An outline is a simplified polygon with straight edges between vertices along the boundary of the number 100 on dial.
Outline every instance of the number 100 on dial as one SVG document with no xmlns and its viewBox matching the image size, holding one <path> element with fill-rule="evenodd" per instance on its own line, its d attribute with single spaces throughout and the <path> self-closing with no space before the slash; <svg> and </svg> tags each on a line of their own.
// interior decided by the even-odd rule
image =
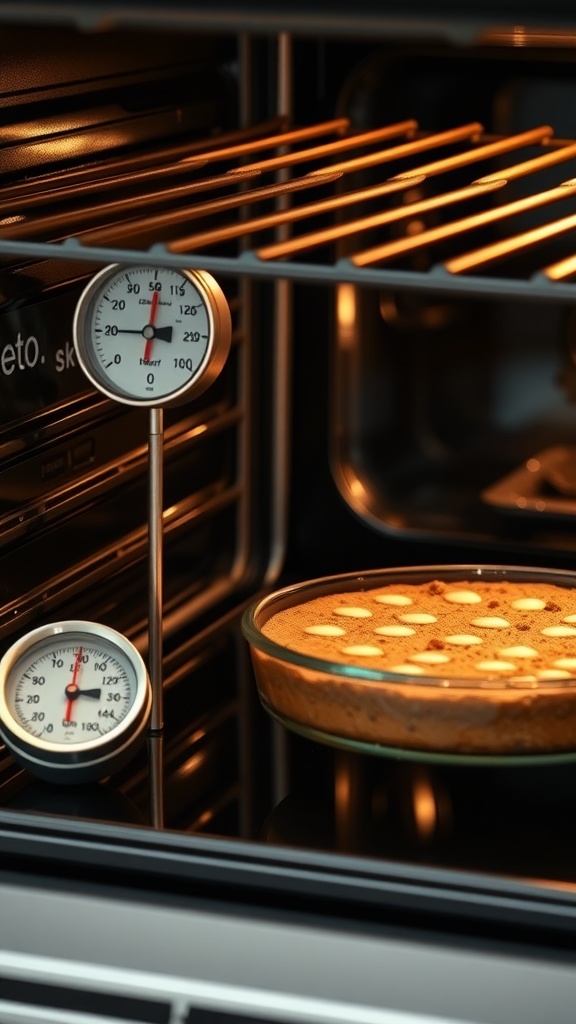
<svg viewBox="0 0 576 1024">
<path fill-rule="evenodd" d="M 206 272 L 157 267 L 111 265 L 99 272 L 84 289 L 76 308 L 73 327 L 74 345 L 79 362 L 88 379 L 105 395 L 124 404 L 147 407 L 159 407 L 188 401 L 206 389 L 220 373 L 229 352 L 231 340 L 231 319 L 227 301 L 218 283 Z"/>
</svg>

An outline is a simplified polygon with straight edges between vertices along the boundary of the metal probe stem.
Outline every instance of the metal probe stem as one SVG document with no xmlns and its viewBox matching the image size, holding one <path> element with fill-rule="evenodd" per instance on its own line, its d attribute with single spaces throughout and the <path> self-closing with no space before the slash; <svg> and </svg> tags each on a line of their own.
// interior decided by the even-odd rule
<svg viewBox="0 0 576 1024">
<path fill-rule="evenodd" d="M 163 409 L 154 408 L 149 411 L 149 489 L 148 528 L 149 558 L 149 617 L 148 630 L 149 646 L 148 657 L 150 678 L 152 690 L 151 731 L 160 731 L 163 727 L 163 680 L 162 671 L 163 637 L 162 617 L 163 601 Z"/>
<path fill-rule="evenodd" d="M 162 828 L 164 824 L 163 750 L 164 740 L 163 734 L 150 732 L 148 739 L 149 771 L 150 785 L 150 819 L 152 827 L 158 829 Z"/>
</svg>

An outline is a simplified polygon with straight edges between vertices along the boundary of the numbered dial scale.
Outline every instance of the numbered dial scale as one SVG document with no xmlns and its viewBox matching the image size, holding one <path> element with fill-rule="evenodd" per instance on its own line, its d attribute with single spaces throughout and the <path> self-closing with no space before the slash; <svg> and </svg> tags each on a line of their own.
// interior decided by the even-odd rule
<svg viewBox="0 0 576 1024">
<path fill-rule="evenodd" d="M 74 317 L 73 332 L 75 348 L 80 365 L 93 384 L 108 397 L 125 404 L 147 407 L 159 407 L 187 401 L 207 388 L 219 374 L 228 354 L 231 341 L 231 322 L 228 304 L 218 283 L 205 272 L 156 267 L 112 265 L 103 269 L 92 279 L 80 297 Z"/>
<path fill-rule="evenodd" d="M 40 778 L 67 783 L 91 781 L 111 774 L 131 757 L 144 736 L 151 709 L 151 687 L 143 660 L 134 646 L 120 633 L 103 625 L 80 620 L 68 620 L 47 625 L 31 631 L 11 646 L 0 662 L 0 734 L 16 760 Z"/>
</svg>

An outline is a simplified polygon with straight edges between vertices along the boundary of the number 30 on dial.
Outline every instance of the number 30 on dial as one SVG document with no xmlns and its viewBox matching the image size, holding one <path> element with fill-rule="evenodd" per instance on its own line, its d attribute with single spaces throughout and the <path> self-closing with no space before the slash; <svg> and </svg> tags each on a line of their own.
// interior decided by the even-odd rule
<svg viewBox="0 0 576 1024">
<path fill-rule="evenodd" d="M 74 345 L 79 362 L 86 375 L 99 390 L 109 397 L 124 404 L 147 407 L 171 405 L 187 401 L 204 391 L 218 376 L 228 355 L 231 341 L 231 320 L 228 304 L 218 283 L 206 272 L 157 267 L 112 265 L 103 269 L 87 285 L 76 307 L 73 328 Z"/>
</svg>

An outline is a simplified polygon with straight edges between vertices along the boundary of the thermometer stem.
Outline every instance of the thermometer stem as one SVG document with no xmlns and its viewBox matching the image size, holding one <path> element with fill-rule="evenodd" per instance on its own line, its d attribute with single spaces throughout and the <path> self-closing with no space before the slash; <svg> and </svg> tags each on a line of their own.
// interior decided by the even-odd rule
<svg viewBox="0 0 576 1024">
<path fill-rule="evenodd" d="M 149 671 L 152 690 L 151 730 L 157 731 L 163 728 L 163 679 L 162 675 L 163 637 L 162 615 L 163 607 L 163 410 L 159 408 L 152 408 L 149 417 L 149 507 L 148 511 L 149 577 Z"/>
</svg>

